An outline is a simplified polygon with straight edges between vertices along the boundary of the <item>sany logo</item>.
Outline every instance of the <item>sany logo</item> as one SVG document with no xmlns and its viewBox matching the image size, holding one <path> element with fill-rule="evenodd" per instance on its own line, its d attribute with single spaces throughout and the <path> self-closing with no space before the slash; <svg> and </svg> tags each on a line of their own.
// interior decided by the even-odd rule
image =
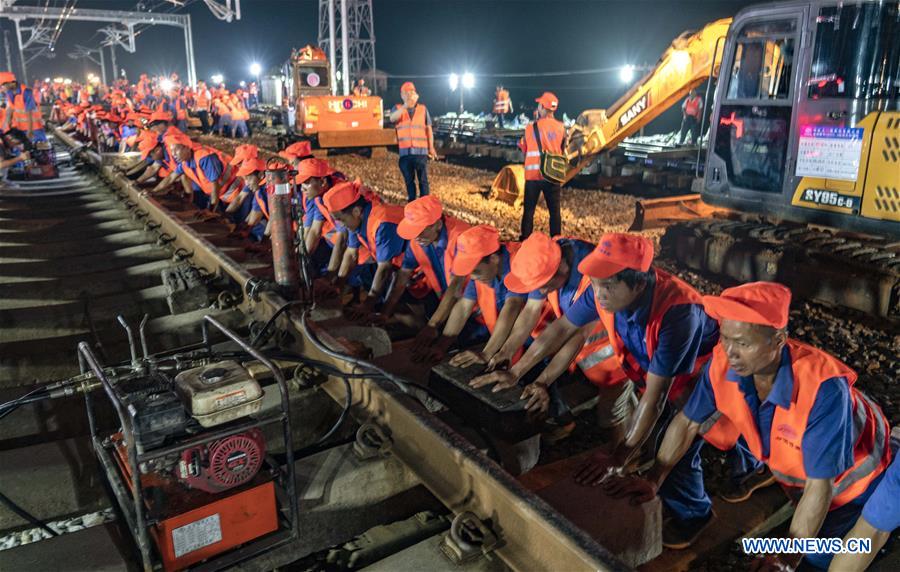
<svg viewBox="0 0 900 572">
<path fill-rule="evenodd" d="M 648 108 L 650 101 L 649 92 L 647 92 L 639 99 L 626 111 L 619 117 L 620 127 L 624 127 L 634 120 L 639 115 Z"/>
</svg>

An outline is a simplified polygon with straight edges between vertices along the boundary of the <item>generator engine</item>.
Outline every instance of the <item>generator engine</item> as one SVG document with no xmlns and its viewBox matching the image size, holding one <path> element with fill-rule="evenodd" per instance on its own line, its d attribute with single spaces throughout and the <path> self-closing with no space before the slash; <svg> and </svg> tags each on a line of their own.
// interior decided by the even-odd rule
<svg viewBox="0 0 900 572">
<path fill-rule="evenodd" d="M 257 473 L 262 465 L 265 452 L 265 444 L 262 433 L 256 428 L 249 431 L 229 436 L 204 446 L 200 446 L 183 451 L 178 466 L 177 474 L 178 478 L 192 488 L 211 493 L 218 493 L 249 482 Z"/>
</svg>

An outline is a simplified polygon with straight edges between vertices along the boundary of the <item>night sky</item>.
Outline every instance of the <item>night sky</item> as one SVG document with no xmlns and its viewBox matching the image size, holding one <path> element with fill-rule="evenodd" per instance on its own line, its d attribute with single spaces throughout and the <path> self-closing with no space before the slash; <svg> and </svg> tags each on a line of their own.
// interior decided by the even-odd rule
<svg viewBox="0 0 900 572">
<path fill-rule="evenodd" d="M 477 75 L 476 89 L 466 95 L 466 110 L 488 110 L 496 83 L 508 86 L 515 104 L 530 102 L 546 89 L 558 94 L 562 111 L 574 118 L 582 109 L 609 106 L 625 89 L 616 72 L 545 78 L 493 78 L 481 74 L 617 68 L 624 64 L 654 64 L 675 36 L 719 18 L 733 15 L 743 7 L 759 2 L 752 0 L 541 1 L 537 0 L 374 0 L 377 67 L 393 75 L 386 100 L 399 100 L 398 86 L 407 76 L 442 74 L 440 78 L 408 78 L 414 80 L 425 104 L 437 114 L 458 107 L 458 96 L 448 91 L 446 73 L 468 71 Z M 241 20 L 229 24 L 215 19 L 203 3 L 196 1 L 185 9 L 192 17 L 198 77 L 207 79 L 219 71 L 230 85 L 251 77 L 247 68 L 255 60 L 265 68 L 278 68 L 287 58 L 291 48 L 317 41 L 317 0 L 243 0 Z M 133 80 L 141 73 L 185 72 L 183 33 L 178 28 L 149 27 L 137 39 L 137 52 L 131 55 L 118 48 L 117 60 Z M 83 77 L 90 71 L 99 74 L 99 66 L 67 56 L 77 42 L 94 48 L 99 42 L 98 24 L 68 22 L 61 33 L 55 59 L 38 58 L 30 66 L 30 75 Z M 134 9 L 137 0 L 80 0 L 77 5 L 84 8 Z M 651 131 L 675 129 L 680 115 L 671 112 L 658 121 Z M 42 5 L 44 0 L 20 0 L 19 4 Z M 11 21 L 0 20 L 5 29 L 11 29 Z"/>
</svg>

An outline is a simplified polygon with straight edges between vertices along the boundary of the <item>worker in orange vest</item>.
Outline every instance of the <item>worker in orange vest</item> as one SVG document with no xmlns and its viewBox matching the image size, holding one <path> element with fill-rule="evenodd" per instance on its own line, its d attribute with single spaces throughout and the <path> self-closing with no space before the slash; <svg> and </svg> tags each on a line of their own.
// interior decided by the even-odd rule
<svg viewBox="0 0 900 572">
<path fill-rule="evenodd" d="M 381 314 L 384 319 L 389 319 L 406 293 L 410 279 L 416 271 L 422 271 L 428 290 L 423 303 L 428 321 L 417 340 L 424 344 L 437 339 L 438 329 L 447 321 L 465 279 L 451 275 L 451 268 L 456 255 L 456 246 L 460 235 L 470 228 L 469 224 L 445 213 L 439 199 L 431 194 L 408 203 L 404 208 L 404 217 L 397 227 L 397 233 L 403 239 L 408 241 L 401 267 L 393 284 Z"/>
<path fill-rule="evenodd" d="M 554 118 L 554 114 L 558 107 L 558 99 L 552 92 L 546 92 L 535 100 L 539 105 L 536 112 L 537 119 L 528 125 L 518 145 L 524 154 L 524 176 L 525 180 L 524 201 L 524 208 L 521 226 L 520 240 L 524 240 L 532 234 L 534 214 L 539 197 L 543 194 L 550 216 L 549 234 L 554 237 L 561 234 L 560 194 L 562 189 L 559 184 L 545 180 L 541 172 L 541 154 L 545 152 L 560 154 L 564 152 L 566 145 L 566 130 L 562 123 Z"/>
<path fill-rule="evenodd" d="M 194 99 L 193 113 L 198 117 L 201 123 L 201 127 L 203 134 L 209 134 L 211 130 L 209 115 L 212 96 L 204 81 L 199 81 L 195 92 Z"/>
<path fill-rule="evenodd" d="M 231 158 L 214 149 L 200 145 L 195 145 L 188 136 L 177 130 L 169 130 L 164 138 L 164 142 L 171 156 L 178 163 L 175 171 L 157 185 L 152 192 L 157 192 L 167 187 L 175 179 L 184 175 L 191 183 L 194 205 L 201 209 L 218 210 L 220 203 L 229 204 L 237 196 L 239 189 L 231 189 L 236 175 L 235 170 L 229 163 Z"/>
<path fill-rule="evenodd" d="M 682 105 L 683 118 L 679 134 L 679 145 L 684 144 L 688 131 L 691 135 L 691 142 L 695 145 L 699 145 L 699 138 L 700 122 L 703 111 L 703 100 L 697 93 L 696 89 L 691 89 L 688 96 L 684 101 Z"/>
<path fill-rule="evenodd" d="M 7 108 L 0 126 L 0 132 L 5 132 L 10 129 L 17 129 L 25 133 L 32 142 L 47 140 L 41 112 L 37 104 L 31 89 L 24 85 L 19 84 L 14 74 L 10 72 L 0 72 L 0 86 L 3 90 L 7 104 Z"/>
<path fill-rule="evenodd" d="M 367 97 L 371 95 L 371 91 L 365 84 L 365 78 L 359 78 L 356 83 L 353 89 L 353 95 L 360 97 Z"/>
<path fill-rule="evenodd" d="M 339 268 L 341 252 L 333 246 L 337 242 L 336 235 L 342 232 L 322 200 L 325 193 L 339 183 L 346 182 L 346 176 L 332 168 L 325 160 L 311 157 L 299 161 L 295 183 L 300 186 L 303 196 L 303 214 L 302 221 L 306 251 L 311 258 L 315 272 L 319 275 L 325 274 L 329 268 Z M 358 263 L 365 263 L 368 255 L 358 258 Z M 303 154 L 303 148 L 298 151 Z"/>
<path fill-rule="evenodd" d="M 240 94 L 235 93 L 230 96 L 228 104 L 231 111 L 232 123 L 232 138 L 244 138 L 248 136 L 248 129 L 247 122 L 250 117 L 249 113 L 244 103 L 243 99 Z"/>
<path fill-rule="evenodd" d="M 413 82 L 405 82 L 401 87 L 401 96 L 403 103 L 396 106 L 389 116 L 391 122 L 395 123 L 399 150 L 399 166 L 405 182 L 409 202 L 420 196 L 429 195 L 429 186 L 427 173 L 428 159 L 436 159 L 437 155 L 434 145 L 431 116 L 424 104 L 419 104 L 419 97 Z M 416 188 L 416 180 L 418 180 L 418 195 Z"/>
<path fill-rule="evenodd" d="M 513 260 L 504 284 L 513 292 L 528 295 L 527 302 L 518 317 L 507 341 L 493 356 L 482 355 L 480 361 L 487 364 L 488 371 L 508 368 L 514 355 L 520 352 L 531 334 L 540 325 L 541 337 L 545 325 L 561 318 L 582 296 L 592 296 L 591 279 L 579 270 L 579 265 L 594 249 L 593 245 L 577 239 L 561 237 L 552 238 L 539 232 L 533 234 L 523 243 Z M 567 341 L 533 383 L 525 387 L 521 398 L 526 401 L 526 410 L 546 413 L 550 405 L 549 389 L 567 370 L 572 373 L 577 370 L 598 389 L 597 417 L 599 426 L 612 432 L 610 446 L 615 447 L 624 439 L 627 422 L 634 408 L 631 392 L 623 392 L 622 388 L 627 379 L 616 359 L 608 336 L 602 324 L 593 323 L 580 330 Z M 575 428 L 572 419 L 562 419 L 564 412 L 558 407 L 551 414 L 558 420 L 565 421 L 552 436 L 556 441 Z M 533 360 L 524 362 L 520 359 L 516 371 L 526 371 Z M 480 387 L 485 378 L 473 384 Z"/>
<path fill-rule="evenodd" d="M 565 366 L 577 353 L 582 341 L 572 342 L 573 337 L 586 336 L 599 324 L 603 329 L 621 370 L 630 381 L 614 386 L 606 402 L 625 407 L 637 387 L 641 395 L 634 414 L 628 422 L 625 435 L 611 455 L 597 455 L 576 473 L 576 482 L 587 485 L 597 485 L 635 464 L 641 453 L 641 447 L 654 432 L 667 424 L 687 397 L 718 340 L 718 328 L 715 321 L 704 313 L 699 293 L 678 278 L 652 266 L 654 244 L 646 237 L 622 233 L 602 235 L 597 247 L 579 263 L 577 270 L 591 279 L 591 286 L 562 316 L 544 329 L 519 362 L 507 371 L 498 370 L 473 380 L 474 387 L 497 384 L 501 387 L 512 387 L 543 359 L 563 354 L 559 359 Z M 663 544 L 673 548 L 686 546 L 712 518 L 711 501 L 704 491 L 699 456 L 703 441 L 697 440 L 678 468 L 676 480 L 661 492 L 662 500 L 672 516 L 663 532 Z M 772 483 L 772 476 L 758 471 L 761 467 L 742 445 L 731 444 L 735 452 L 731 455 L 733 486 L 726 493 L 731 501 L 746 499 L 754 490 Z M 538 386 L 531 390 L 533 399 L 540 404 L 547 400 L 544 389 Z M 724 430 L 719 427 L 710 432 L 714 437 Z M 545 378 L 536 380 L 545 386 L 552 371 Z"/>
<path fill-rule="evenodd" d="M 668 427 L 654 466 L 645 478 L 624 477 L 608 482 L 609 491 L 618 496 L 635 495 L 641 502 L 668 484 L 670 472 L 710 418 L 729 423 L 732 434 L 716 446 L 725 446 L 742 436 L 755 456 L 765 462 L 790 499 L 797 503 L 787 536 L 794 538 L 839 538 L 848 532 L 892 459 L 889 424 L 879 407 L 853 385 L 858 377 L 854 371 L 828 353 L 787 337 L 791 290 L 777 283 L 757 282 L 726 289 L 720 296 L 703 296 L 705 311 L 720 322 L 721 339 L 686 405 Z M 827 568 L 832 553 L 804 554 L 766 554 L 762 570 L 794 570 L 804 556 L 810 566 L 819 569 Z"/>
<path fill-rule="evenodd" d="M 253 109 L 257 108 L 259 105 L 259 89 L 258 85 L 256 81 L 251 81 L 248 86 L 248 106 Z"/>
<path fill-rule="evenodd" d="M 366 247 L 374 259 L 373 263 L 364 264 L 357 273 L 362 285 L 368 289 L 367 299 L 372 299 L 368 304 L 380 302 L 386 291 L 396 267 L 400 267 L 405 243 L 397 234 L 397 224 L 403 219 L 403 210 L 401 206 L 383 204 L 375 197 L 364 190 L 362 184 L 358 181 L 338 183 L 323 195 L 323 203 L 335 220 L 340 223 L 349 235 L 345 246 L 340 243 L 334 246 L 342 251 L 341 263 L 337 273 L 337 288 L 341 290 L 359 264 L 359 251 L 362 246 Z"/>
<path fill-rule="evenodd" d="M 441 336 L 423 353 L 428 360 L 439 361 L 462 333 L 476 307 L 490 336 L 481 353 L 471 350 L 462 351 L 451 359 L 450 364 L 460 368 L 480 362 L 479 355 L 493 355 L 506 341 L 513 325 L 525 304 L 526 295 L 512 292 L 504 285 L 504 279 L 510 270 L 510 262 L 519 248 L 519 243 L 501 243 L 497 229 L 489 225 L 479 225 L 464 231 L 457 240 L 456 253 L 450 271 L 453 276 L 467 281 L 461 297 L 455 303 L 443 328 Z"/>
<path fill-rule="evenodd" d="M 505 116 L 512 113 L 512 103 L 510 97 L 509 91 L 502 86 L 497 86 L 495 93 L 493 108 L 493 113 L 498 117 L 498 124 L 501 129 L 504 128 L 504 122 Z"/>
</svg>

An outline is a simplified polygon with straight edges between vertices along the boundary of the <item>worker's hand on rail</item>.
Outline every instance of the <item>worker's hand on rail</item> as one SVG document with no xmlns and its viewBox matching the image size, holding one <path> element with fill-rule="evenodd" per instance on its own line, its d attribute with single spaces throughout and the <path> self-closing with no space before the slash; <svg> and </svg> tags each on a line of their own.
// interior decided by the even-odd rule
<svg viewBox="0 0 900 572">
<path fill-rule="evenodd" d="M 516 386 L 518 382 L 517 377 L 508 371 L 504 370 L 500 370 L 479 376 L 469 382 L 470 387 L 477 388 L 493 385 L 492 391 L 496 393 L 502 390 L 511 388 Z"/>
<path fill-rule="evenodd" d="M 420 330 L 413 343 L 412 348 L 414 353 L 424 350 L 435 342 L 439 335 L 438 329 L 431 325 L 427 325 Z"/>
<path fill-rule="evenodd" d="M 346 314 L 349 319 L 355 321 L 359 321 L 369 319 L 374 312 L 376 301 L 374 298 L 366 298 L 366 300 L 358 304 L 353 305 L 346 309 Z"/>
<path fill-rule="evenodd" d="M 489 372 L 501 369 L 508 369 L 511 363 L 513 356 L 501 349 L 488 360 L 487 364 L 486 371 Z"/>
<path fill-rule="evenodd" d="M 323 278 L 317 278 L 314 282 L 316 297 L 323 300 L 332 300 L 338 298 L 340 295 L 340 290 L 334 283 L 327 279 Z"/>
<path fill-rule="evenodd" d="M 622 469 L 612 456 L 603 451 L 600 451 L 592 456 L 589 460 L 579 467 L 574 476 L 575 481 L 580 484 L 587 486 L 597 486 L 602 484 L 614 477 L 623 475 Z"/>
<path fill-rule="evenodd" d="M 425 346 L 418 350 L 413 350 L 412 362 L 422 364 L 429 363 L 427 364 L 437 363 L 443 360 L 446 355 L 449 348 L 452 344 L 455 338 L 445 336 L 441 336 L 430 345 Z"/>
<path fill-rule="evenodd" d="M 466 350 L 454 356 L 449 362 L 451 366 L 463 368 L 478 364 L 485 364 L 488 360 L 481 352 L 470 350 Z"/>
<path fill-rule="evenodd" d="M 625 476 L 614 476 L 607 480 L 603 487 L 605 492 L 613 498 L 620 498 L 631 497 L 631 504 L 636 505 L 648 502 L 656 496 L 657 492 L 657 488 L 655 484 L 648 480 L 634 475 L 627 475 Z"/>
<path fill-rule="evenodd" d="M 549 407 L 550 398 L 547 386 L 542 383 L 532 383 L 525 387 L 520 397 L 521 400 L 527 400 L 525 407 L 526 411 L 530 413 L 546 413 Z"/>
</svg>

